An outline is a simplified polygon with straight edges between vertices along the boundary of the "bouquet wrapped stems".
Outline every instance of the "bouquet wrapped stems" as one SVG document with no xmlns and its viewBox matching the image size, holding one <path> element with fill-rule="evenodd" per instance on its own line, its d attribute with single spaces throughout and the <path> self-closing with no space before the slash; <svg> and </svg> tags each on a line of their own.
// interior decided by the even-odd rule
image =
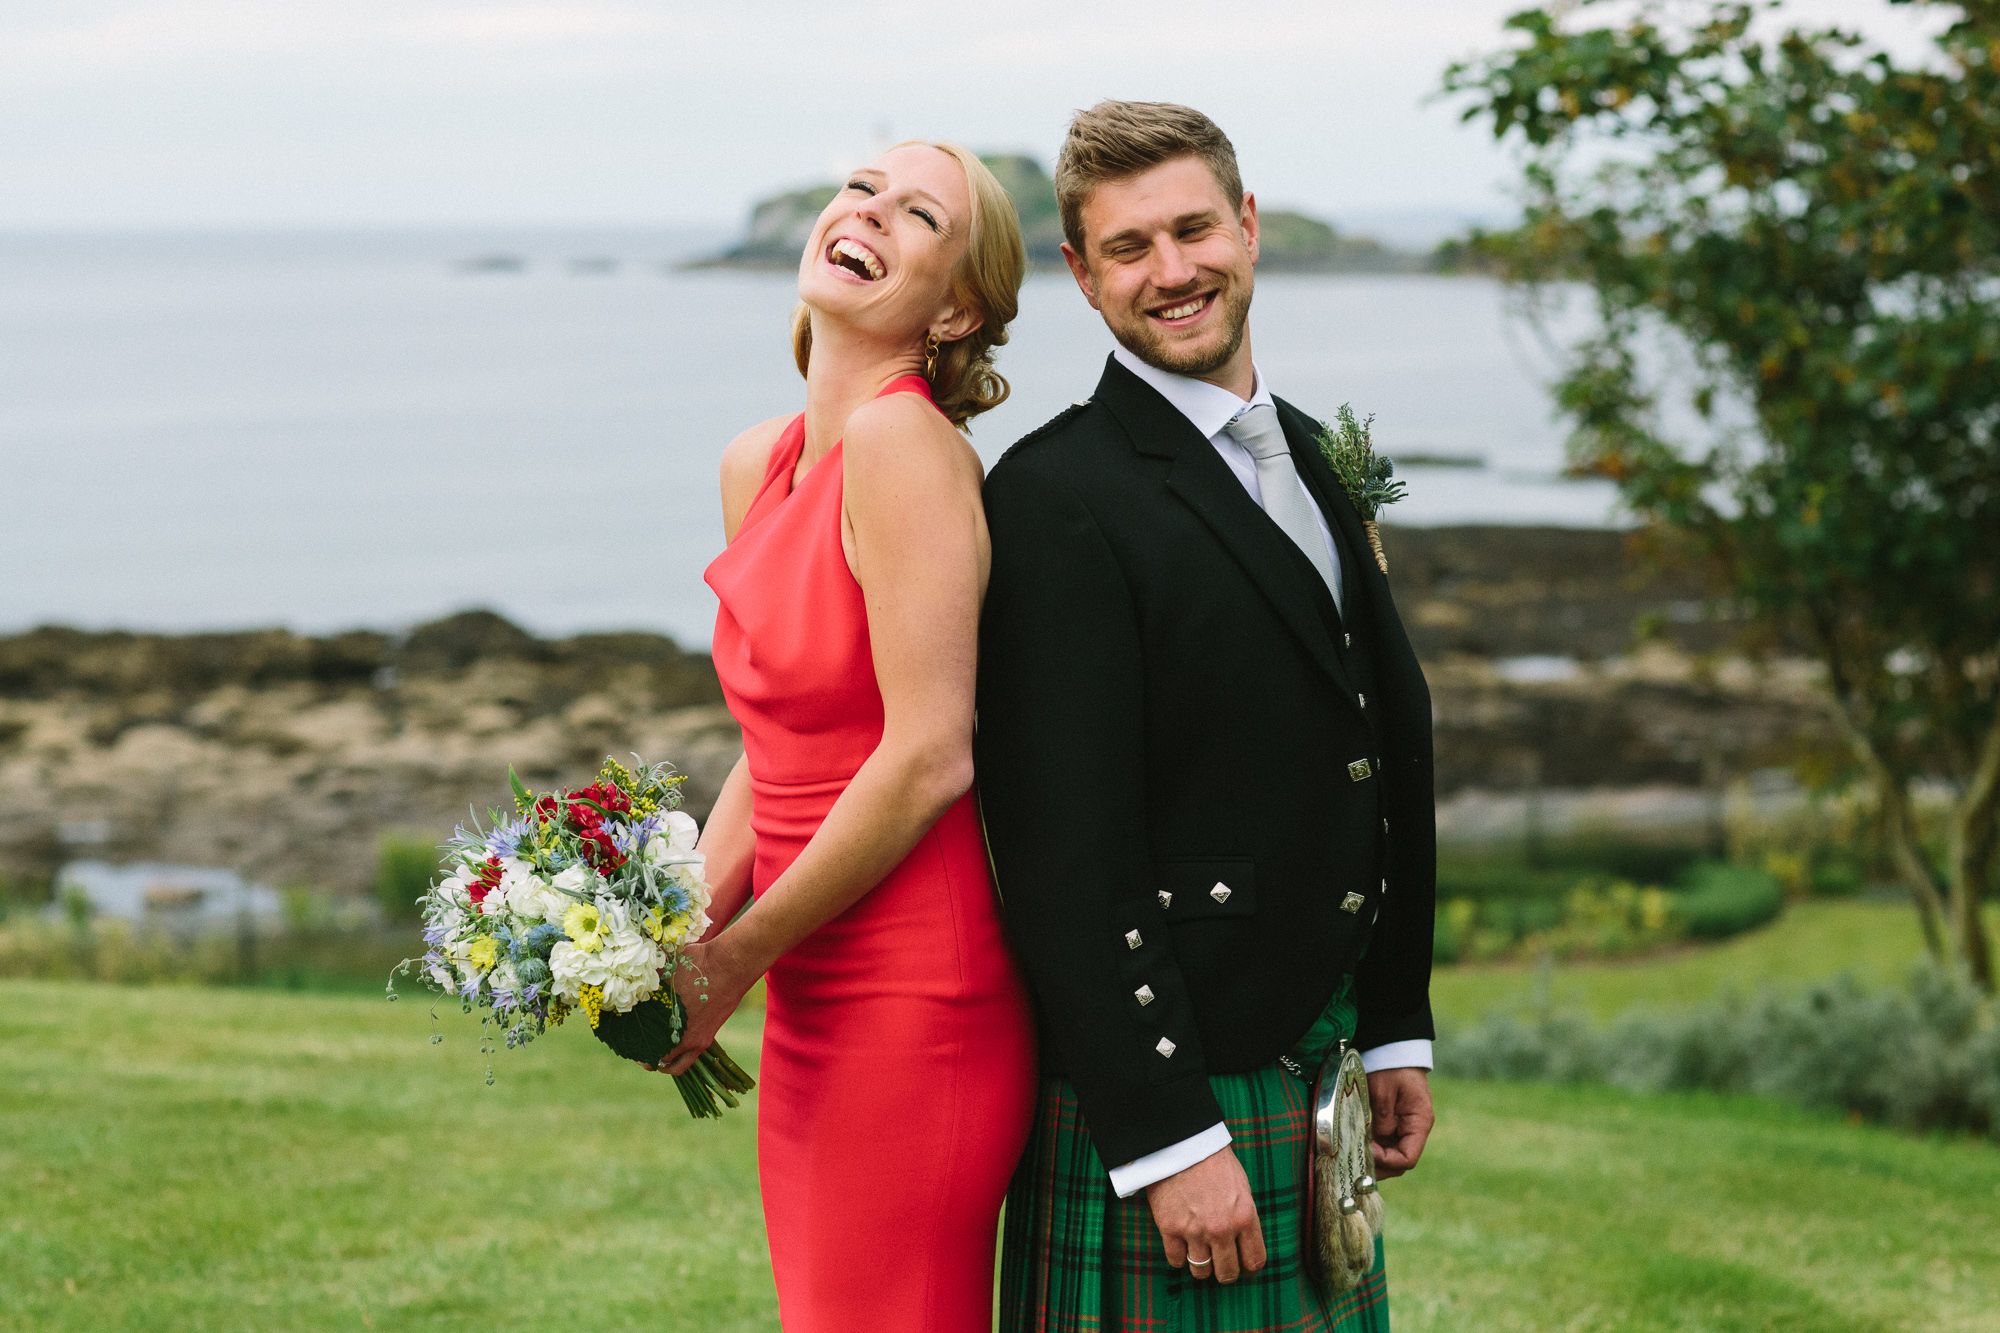
<svg viewBox="0 0 2000 1333">
<path fill-rule="evenodd" d="M 686 1026 L 686 1012 L 679 998 L 669 991 L 638 1004 L 624 1014 L 601 1010 L 592 1026 L 596 1035 L 619 1056 L 655 1066 L 677 1044 Z M 754 1081 L 717 1042 L 710 1045 L 687 1071 L 674 1077 L 675 1084 L 691 1114 L 697 1118 L 719 1118 L 725 1109 L 740 1106 L 739 1096 L 754 1089 Z"/>
</svg>

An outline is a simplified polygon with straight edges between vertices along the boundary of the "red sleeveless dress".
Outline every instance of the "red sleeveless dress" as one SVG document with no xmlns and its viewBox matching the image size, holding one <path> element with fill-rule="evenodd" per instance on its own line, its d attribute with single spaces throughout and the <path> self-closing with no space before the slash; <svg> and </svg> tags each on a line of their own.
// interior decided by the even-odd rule
<svg viewBox="0 0 2000 1333">
<path fill-rule="evenodd" d="M 1027 1133 L 1034 1092 L 1033 1030 L 1028 1003 L 1004 943 L 974 800 L 956 802 L 885 880 L 779 960 L 767 976 L 767 1007 L 757 1102 L 760 1181 L 781 1318 L 787 1333 L 983 1333 L 991 1328 L 996 1218 Z M 803 414 L 777 439 L 764 480 L 732 543 L 705 572 L 721 603 L 712 650 L 726 700 L 743 731 L 753 797 L 754 893 L 762 894 L 792 862 L 883 734 L 883 709 L 873 665 L 864 598 L 842 552 L 842 447 L 838 444 L 792 488 L 804 441 Z M 920 376 L 893 380 L 882 392 L 929 393 Z"/>
</svg>

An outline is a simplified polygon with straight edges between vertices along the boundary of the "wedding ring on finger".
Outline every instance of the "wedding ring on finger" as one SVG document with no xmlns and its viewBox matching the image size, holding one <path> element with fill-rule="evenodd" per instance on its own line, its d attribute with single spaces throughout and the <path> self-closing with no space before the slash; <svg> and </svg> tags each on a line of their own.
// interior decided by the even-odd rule
<svg viewBox="0 0 2000 1333">
<path fill-rule="evenodd" d="M 1195 1259 L 1191 1258 L 1187 1261 L 1190 1268 L 1195 1268 L 1206 1267 L 1212 1264 L 1212 1259 Z"/>
</svg>

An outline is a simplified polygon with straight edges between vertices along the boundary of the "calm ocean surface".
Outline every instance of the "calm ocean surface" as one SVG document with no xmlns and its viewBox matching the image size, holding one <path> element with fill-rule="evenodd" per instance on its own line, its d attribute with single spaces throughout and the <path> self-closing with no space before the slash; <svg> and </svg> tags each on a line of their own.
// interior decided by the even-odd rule
<svg viewBox="0 0 2000 1333">
<path fill-rule="evenodd" d="M 787 345 L 790 275 L 674 271 L 671 262 L 719 239 L 648 231 L 0 236 L 0 631 L 47 623 L 176 630 L 282 624 L 305 630 L 402 626 L 471 606 L 489 606 L 543 633 L 638 626 L 705 645 L 715 610 L 700 573 L 720 543 L 716 454 L 737 429 L 802 402 Z M 1480 279 L 1337 276 L 1265 278 L 1252 313 L 1259 363 L 1277 392 L 1324 416 L 1343 400 L 1376 417 L 1375 439 L 1386 453 L 1479 456 L 1485 468 L 1405 467 L 1411 494 L 1392 514 L 1399 522 L 1608 523 L 1613 514 L 1607 485 L 1560 480 L 1561 442 L 1541 386 L 1551 367 L 1537 336 L 1509 316 L 1499 287 Z M 1014 439 L 1093 388 L 1109 337 L 1065 276 L 1032 277 L 1002 363 L 1015 397 L 975 424 L 974 441 L 989 464 Z M 492 254 L 518 257 L 519 269 L 470 271 L 463 261 Z"/>
</svg>

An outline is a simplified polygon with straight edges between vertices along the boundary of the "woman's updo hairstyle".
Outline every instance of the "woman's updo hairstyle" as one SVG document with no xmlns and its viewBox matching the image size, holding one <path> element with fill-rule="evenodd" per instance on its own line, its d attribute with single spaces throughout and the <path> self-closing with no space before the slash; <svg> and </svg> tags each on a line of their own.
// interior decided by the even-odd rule
<svg viewBox="0 0 2000 1333">
<path fill-rule="evenodd" d="M 976 154 L 950 142 L 912 140 L 895 146 L 930 146 L 953 157 L 965 172 L 972 204 L 967 243 L 951 274 L 952 301 L 982 317 L 982 324 L 966 337 L 940 345 L 930 382 L 933 401 L 954 425 L 963 428 L 971 418 L 1003 402 L 1009 394 L 1009 385 L 994 367 L 993 351 L 1007 341 L 1007 326 L 1018 312 L 1018 295 L 1027 266 L 1017 211 L 1006 190 Z M 802 303 L 795 314 L 793 337 L 794 356 L 801 375 L 808 370 L 811 342 L 810 312 Z"/>
</svg>

